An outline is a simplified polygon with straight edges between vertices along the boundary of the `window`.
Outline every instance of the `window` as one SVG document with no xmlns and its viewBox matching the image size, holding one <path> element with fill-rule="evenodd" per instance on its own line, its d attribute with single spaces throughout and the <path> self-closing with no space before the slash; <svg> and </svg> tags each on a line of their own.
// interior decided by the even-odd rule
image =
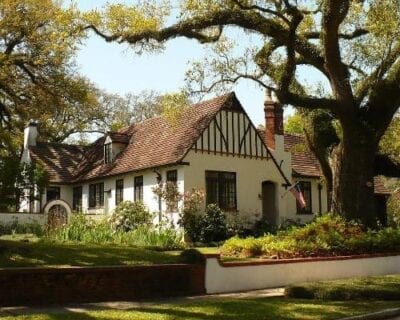
<svg viewBox="0 0 400 320">
<path fill-rule="evenodd" d="M 311 182 L 307 181 L 300 181 L 299 180 L 298 185 L 303 195 L 304 199 L 307 205 L 303 208 L 300 207 L 297 201 L 296 200 L 297 210 L 297 214 L 312 214 L 312 206 L 311 187 Z"/>
<path fill-rule="evenodd" d="M 104 205 L 104 183 L 99 183 L 95 184 L 90 184 L 89 187 L 89 206 L 90 208 L 103 207 Z"/>
<path fill-rule="evenodd" d="M 231 172 L 206 171 L 206 204 L 216 204 L 223 210 L 233 211 L 237 209 L 236 179 L 236 173 Z"/>
<path fill-rule="evenodd" d="M 143 176 L 138 176 L 134 177 L 134 201 L 141 202 L 143 202 Z"/>
<path fill-rule="evenodd" d="M 177 182 L 177 170 L 169 170 L 171 171 L 167 171 L 167 182 L 172 182 L 176 184 Z"/>
<path fill-rule="evenodd" d="M 52 186 L 53 187 L 47 187 L 46 192 L 46 201 L 48 202 L 54 200 L 59 200 L 60 198 L 60 187 L 56 187 Z"/>
<path fill-rule="evenodd" d="M 124 183 L 123 179 L 118 179 L 120 180 L 116 180 L 116 189 L 115 204 L 117 205 L 123 201 L 123 195 Z"/>
<path fill-rule="evenodd" d="M 80 212 L 82 209 L 82 186 L 78 186 L 73 188 L 73 211 Z"/>
<path fill-rule="evenodd" d="M 110 143 L 104 145 L 104 162 L 107 164 L 112 162 L 112 144 Z"/>
</svg>

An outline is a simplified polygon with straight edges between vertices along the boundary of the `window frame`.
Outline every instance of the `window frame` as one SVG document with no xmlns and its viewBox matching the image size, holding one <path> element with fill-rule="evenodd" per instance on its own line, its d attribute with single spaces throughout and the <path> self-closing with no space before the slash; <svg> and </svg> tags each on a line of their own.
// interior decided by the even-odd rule
<svg viewBox="0 0 400 320">
<path fill-rule="evenodd" d="M 178 170 L 176 169 L 172 170 L 168 170 L 166 173 L 166 180 L 167 182 L 171 182 L 177 184 L 178 180 Z"/>
<path fill-rule="evenodd" d="M 113 159 L 112 158 L 112 143 L 106 143 L 108 144 L 104 144 L 104 163 L 107 164 L 112 163 Z"/>
<path fill-rule="evenodd" d="M 313 214 L 312 205 L 312 183 L 311 181 L 301 180 L 302 181 L 297 181 L 297 183 L 303 195 L 304 199 L 306 203 L 306 207 L 302 209 L 299 205 L 298 201 L 296 199 L 296 214 L 299 215 L 311 215 Z"/>
<path fill-rule="evenodd" d="M 123 197 L 124 187 L 124 179 L 117 179 L 115 183 L 115 205 L 117 205 L 122 202 L 124 201 L 124 195 Z"/>
<path fill-rule="evenodd" d="M 218 205 L 220 209 L 226 212 L 233 212 L 237 211 L 237 173 L 235 172 L 225 171 L 205 170 L 206 201 L 206 205 L 213 204 Z M 210 194 L 211 183 L 214 182 L 215 186 L 213 187 L 215 194 L 211 196 Z M 231 189 L 233 187 L 233 194 L 232 190 L 227 192 L 227 188 Z M 229 183 L 233 185 L 231 186 L 232 187 L 227 187 Z M 232 178 L 226 177 L 228 175 L 232 175 Z M 211 197 L 216 201 L 210 200 Z M 214 178 L 210 177 L 214 174 Z M 230 205 L 231 201 L 234 205 Z M 229 198 L 233 195 L 232 199 Z"/>
<path fill-rule="evenodd" d="M 93 209 L 98 208 L 103 208 L 104 206 L 104 184 L 102 181 L 101 183 L 89 184 L 89 208 Z"/>
<path fill-rule="evenodd" d="M 73 196 L 72 207 L 73 211 L 78 212 L 82 211 L 82 204 L 83 187 L 81 186 L 77 186 L 73 187 Z M 79 192 L 79 197 L 77 200 L 77 195 Z M 80 190 L 80 192 L 78 191 L 77 193 L 77 190 Z"/>
<path fill-rule="evenodd" d="M 58 186 L 49 186 L 47 187 L 46 188 L 46 202 L 48 202 L 54 200 L 60 200 L 61 196 L 61 188 Z M 55 198 L 51 199 L 49 199 L 49 191 L 52 190 L 56 190 L 55 193 Z"/>
<path fill-rule="evenodd" d="M 141 176 L 135 176 L 134 179 L 134 201 L 143 203 L 143 175 L 139 175 Z"/>
</svg>

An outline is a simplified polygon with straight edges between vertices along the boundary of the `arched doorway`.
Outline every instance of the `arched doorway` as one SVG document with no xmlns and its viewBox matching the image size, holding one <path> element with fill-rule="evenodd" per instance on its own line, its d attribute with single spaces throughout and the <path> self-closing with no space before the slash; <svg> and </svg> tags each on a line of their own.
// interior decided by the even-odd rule
<svg viewBox="0 0 400 320">
<path fill-rule="evenodd" d="M 277 223 L 277 217 L 276 194 L 276 187 L 274 183 L 270 181 L 264 181 L 262 184 L 262 212 L 263 220 L 267 222 L 271 225 L 276 225 Z"/>
<path fill-rule="evenodd" d="M 71 215 L 71 209 L 69 205 L 65 201 L 61 200 L 52 200 L 47 203 L 44 207 L 44 213 L 47 214 L 47 226 L 49 230 L 55 229 L 59 227 L 68 223 L 68 217 L 70 213 Z"/>
</svg>

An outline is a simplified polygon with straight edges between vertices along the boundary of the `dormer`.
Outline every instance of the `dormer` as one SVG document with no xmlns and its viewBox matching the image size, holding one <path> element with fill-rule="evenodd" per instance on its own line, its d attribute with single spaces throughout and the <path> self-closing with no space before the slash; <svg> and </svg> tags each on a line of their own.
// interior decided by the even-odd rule
<svg viewBox="0 0 400 320">
<path fill-rule="evenodd" d="M 106 138 L 104 142 L 104 162 L 107 164 L 112 163 L 117 156 L 125 149 L 129 142 L 129 136 L 125 134 L 121 133 L 111 132 L 106 133 Z"/>
</svg>

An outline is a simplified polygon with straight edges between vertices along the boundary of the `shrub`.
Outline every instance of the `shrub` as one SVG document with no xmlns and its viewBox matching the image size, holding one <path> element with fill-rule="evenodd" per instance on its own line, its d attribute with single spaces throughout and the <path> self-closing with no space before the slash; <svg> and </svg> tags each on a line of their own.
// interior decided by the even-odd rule
<svg viewBox="0 0 400 320">
<path fill-rule="evenodd" d="M 206 207 L 206 211 L 202 218 L 201 229 L 201 237 L 200 241 L 205 242 L 203 243 L 216 242 L 221 241 L 226 239 L 228 230 L 227 231 L 227 226 L 225 214 L 222 211 L 216 204 L 211 204 Z"/>
<path fill-rule="evenodd" d="M 171 250 L 182 249 L 184 245 L 182 241 L 182 233 L 172 228 L 162 227 L 164 228 L 157 228 L 151 225 L 142 225 L 129 232 L 125 233 L 119 233 L 120 238 L 119 242 L 123 244 L 136 246 L 156 250 Z"/>
<path fill-rule="evenodd" d="M 182 251 L 179 258 L 180 262 L 190 264 L 197 264 L 204 265 L 206 261 L 206 259 L 204 255 L 199 251 L 195 249 L 187 249 L 183 251 Z"/>
<path fill-rule="evenodd" d="M 0 223 L 0 237 L 1 235 L 22 234 L 33 234 L 40 237 L 44 234 L 44 229 L 40 224 L 36 222 L 25 223 L 21 223 L 17 220 L 19 219 L 15 219 L 11 222 L 7 223 Z"/>
<path fill-rule="evenodd" d="M 293 226 L 287 230 L 280 231 L 275 235 L 266 235 L 262 237 L 242 239 L 235 237 L 225 242 L 222 248 L 221 252 L 225 255 L 246 257 L 253 256 L 261 256 L 279 258 L 286 258 L 347 255 L 370 253 L 396 252 L 400 251 L 400 229 L 387 228 L 376 231 L 363 231 L 362 227 L 356 223 L 347 222 L 342 218 L 338 216 L 328 214 L 317 218 L 312 222 L 306 226 L 300 227 Z"/>
<path fill-rule="evenodd" d="M 285 289 L 285 295 L 292 298 L 309 299 L 334 300 L 400 300 L 400 275 L 393 275 L 391 276 L 366 277 L 341 280 L 314 282 L 290 286 Z"/>
<path fill-rule="evenodd" d="M 138 202 L 123 201 L 116 207 L 114 211 L 109 220 L 114 230 L 123 231 L 125 232 L 133 230 L 141 225 L 147 225 L 151 224 L 153 218 L 151 214 L 142 203 Z"/>
</svg>

